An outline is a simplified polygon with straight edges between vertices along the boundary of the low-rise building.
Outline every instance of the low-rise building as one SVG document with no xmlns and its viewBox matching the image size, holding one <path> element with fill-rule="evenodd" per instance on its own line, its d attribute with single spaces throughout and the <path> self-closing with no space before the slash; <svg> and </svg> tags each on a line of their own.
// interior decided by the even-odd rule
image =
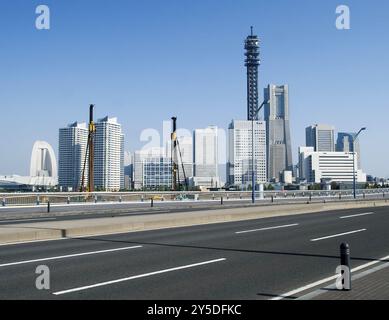
<svg viewBox="0 0 389 320">
<path fill-rule="evenodd" d="M 299 167 L 300 179 L 306 179 L 308 183 L 320 183 L 324 180 L 348 184 L 353 182 L 353 167 L 355 170 L 356 183 L 366 183 L 366 175 L 358 166 L 357 155 L 356 153 L 354 158 L 352 152 L 315 152 L 313 147 L 299 147 Z"/>
<path fill-rule="evenodd" d="M 154 190 L 163 188 L 170 189 L 172 186 L 172 162 L 171 157 L 166 156 L 164 148 L 151 148 L 147 149 L 141 150 L 135 152 L 133 165 L 134 189 L 138 190 L 143 189 L 150 189 Z"/>
</svg>

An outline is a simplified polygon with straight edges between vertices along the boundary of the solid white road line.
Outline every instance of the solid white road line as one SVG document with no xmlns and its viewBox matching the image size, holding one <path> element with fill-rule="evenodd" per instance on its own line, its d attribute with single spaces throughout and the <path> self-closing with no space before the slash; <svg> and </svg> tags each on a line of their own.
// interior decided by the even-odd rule
<svg viewBox="0 0 389 320">
<path fill-rule="evenodd" d="M 27 260 L 21 261 L 2 264 L 0 264 L 0 267 L 4 267 L 18 265 L 32 263 L 46 261 L 62 259 L 76 257 L 90 255 L 106 253 L 110 252 L 114 252 L 133 249 L 140 248 L 143 246 L 132 246 L 130 247 L 125 247 L 112 249 L 97 251 L 87 252 L 75 254 L 65 255 L 61 256 L 57 256 L 45 258 L 31 260 Z"/>
<path fill-rule="evenodd" d="M 249 233 L 253 232 L 262 231 L 270 230 L 284 228 L 295 226 L 296 226 L 300 225 L 297 223 L 296 224 L 292 224 L 279 226 L 263 228 L 259 229 L 248 230 L 244 231 L 234 232 L 237 234 Z"/>
<path fill-rule="evenodd" d="M 366 229 L 359 229 L 361 230 L 357 230 L 343 233 L 339 234 L 332 235 L 319 238 L 309 240 L 313 242 L 327 239 L 336 237 L 340 237 L 340 236 L 352 234 L 362 232 L 368 230 Z"/>
<path fill-rule="evenodd" d="M 191 268 L 218 262 L 224 261 L 227 259 L 225 258 L 221 258 L 219 259 L 211 260 L 203 262 L 188 265 L 157 271 L 138 275 L 125 278 L 118 279 L 110 281 L 99 283 L 92 285 L 80 287 L 62 291 L 55 292 L 52 294 L 57 295 L 61 295 L 74 292 L 81 291 L 93 288 L 109 285 L 121 282 L 147 277 L 164 273 Z"/>
<path fill-rule="evenodd" d="M 333 276 L 329 277 L 315 282 L 302 287 L 296 289 L 285 293 L 280 295 L 274 298 L 269 299 L 271 300 L 281 300 L 285 298 L 287 298 L 299 293 L 315 287 L 334 280 L 338 278 L 338 274 Z M 367 263 L 352 269 L 351 272 L 354 273 L 358 271 L 388 260 L 389 260 L 389 256 L 387 256 L 377 260 Z"/>
<path fill-rule="evenodd" d="M 369 212 L 365 213 L 357 214 L 345 216 L 340 217 L 340 219 L 344 219 L 356 217 L 369 215 L 376 214 L 373 212 Z"/>
<path fill-rule="evenodd" d="M 41 221 L 56 220 L 56 218 L 32 218 L 28 219 L 24 219 L 10 220 L 0 220 L 0 223 L 18 222 L 31 221 Z"/>
</svg>

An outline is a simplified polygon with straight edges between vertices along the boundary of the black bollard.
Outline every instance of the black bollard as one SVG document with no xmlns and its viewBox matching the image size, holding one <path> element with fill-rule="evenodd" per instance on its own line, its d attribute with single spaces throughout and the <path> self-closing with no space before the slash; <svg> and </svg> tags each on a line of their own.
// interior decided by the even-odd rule
<svg viewBox="0 0 389 320">
<path fill-rule="evenodd" d="M 221 203 L 219 204 L 223 205 L 223 197 L 221 197 Z"/>
<path fill-rule="evenodd" d="M 151 198 L 151 207 L 154 207 L 154 200 L 155 199 Z"/>
<path fill-rule="evenodd" d="M 47 212 L 50 213 L 50 200 L 48 200 L 47 205 Z"/>
<path fill-rule="evenodd" d="M 346 243 L 342 243 L 340 247 L 341 265 L 347 267 L 349 272 L 348 273 L 349 288 L 343 287 L 344 292 L 345 291 L 347 291 L 351 290 L 351 272 L 350 253 L 350 248 L 348 244 Z"/>
</svg>

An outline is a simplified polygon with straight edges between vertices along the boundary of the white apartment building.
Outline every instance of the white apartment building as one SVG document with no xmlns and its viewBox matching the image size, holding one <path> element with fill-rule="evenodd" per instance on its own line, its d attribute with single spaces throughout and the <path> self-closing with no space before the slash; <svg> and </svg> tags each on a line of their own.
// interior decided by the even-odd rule
<svg viewBox="0 0 389 320">
<path fill-rule="evenodd" d="M 299 147 L 299 165 L 300 177 L 310 183 L 320 183 L 323 179 L 341 183 L 353 183 L 353 152 L 316 152 L 313 147 Z M 362 183 L 366 182 L 366 174 L 358 167 L 357 154 L 356 153 L 354 159 L 356 183 Z"/>
<path fill-rule="evenodd" d="M 227 169 L 228 181 L 230 185 L 241 186 L 247 186 L 252 184 L 252 121 L 233 120 L 229 127 L 228 140 L 229 147 Z M 256 184 L 261 184 L 267 182 L 266 167 L 266 123 L 263 121 L 254 121 L 254 169 L 256 180 Z"/>
<path fill-rule="evenodd" d="M 94 159 L 94 178 L 95 188 L 107 191 L 118 191 L 124 187 L 124 136 L 122 133 L 122 126 L 117 122 L 117 118 L 110 118 L 106 117 L 99 120 L 96 124 Z"/>
<path fill-rule="evenodd" d="M 76 122 L 64 128 L 59 128 L 59 153 L 58 172 L 59 186 L 68 191 L 78 191 L 81 185 L 83 168 L 87 151 L 88 129 L 86 123 L 78 123 Z M 88 182 L 88 161 L 86 161 L 85 174 L 85 186 Z"/>
</svg>

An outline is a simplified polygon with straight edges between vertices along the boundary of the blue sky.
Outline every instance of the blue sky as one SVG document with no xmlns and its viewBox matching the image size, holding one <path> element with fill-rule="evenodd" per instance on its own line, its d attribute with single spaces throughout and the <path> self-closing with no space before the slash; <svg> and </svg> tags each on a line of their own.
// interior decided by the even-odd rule
<svg viewBox="0 0 389 320">
<path fill-rule="evenodd" d="M 305 143 L 304 131 L 306 126 L 317 123 L 333 124 L 338 131 L 354 131 L 365 125 L 369 128 L 361 137 L 362 162 L 364 171 L 373 175 L 388 176 L 389 143 L 386 134 L 389 111 L 387 95 L 389 67 L 387 55 L 389 45 L 387 40 L 389 4 L 387 0 L 324 1 L 300 0 L 253 1 L 249 0 L 148 0 L 144 1 L 120 0 L 111 1 L 89 0 L 0 0 L 0 33 L 0 174 L 28 174 L 30 151 L 35 140 L 46 140 L 57 150 L 58 128 L 77 120 L 87 120 L 89 103 L 96 103 L 96 117 L 116 116 L 123 126 L 126 137 L 126 150 L 133 151 L 143 146 L 138 137 L 144 128 L 162 129 L 162 122 L 177 114 L 180 126 L 191 130 L 213 124 L 226 128 L 231 119 L 246 119 L 246 96 L 243 42 L 252 24 L 261 41 L 260 89 L 269 83 L 290 85 L 291 124 L 294 162 L 297 162 L 297 147 Z M 335 28 L 335 8 L 341 4 L 349 5 L 351 12 L 351 30 L 340 31 Z M 49 5 L 51 12 L 51 29 L 40 31 L 35 28 L 35 8 L 40 4 Z"/>
</svg>

